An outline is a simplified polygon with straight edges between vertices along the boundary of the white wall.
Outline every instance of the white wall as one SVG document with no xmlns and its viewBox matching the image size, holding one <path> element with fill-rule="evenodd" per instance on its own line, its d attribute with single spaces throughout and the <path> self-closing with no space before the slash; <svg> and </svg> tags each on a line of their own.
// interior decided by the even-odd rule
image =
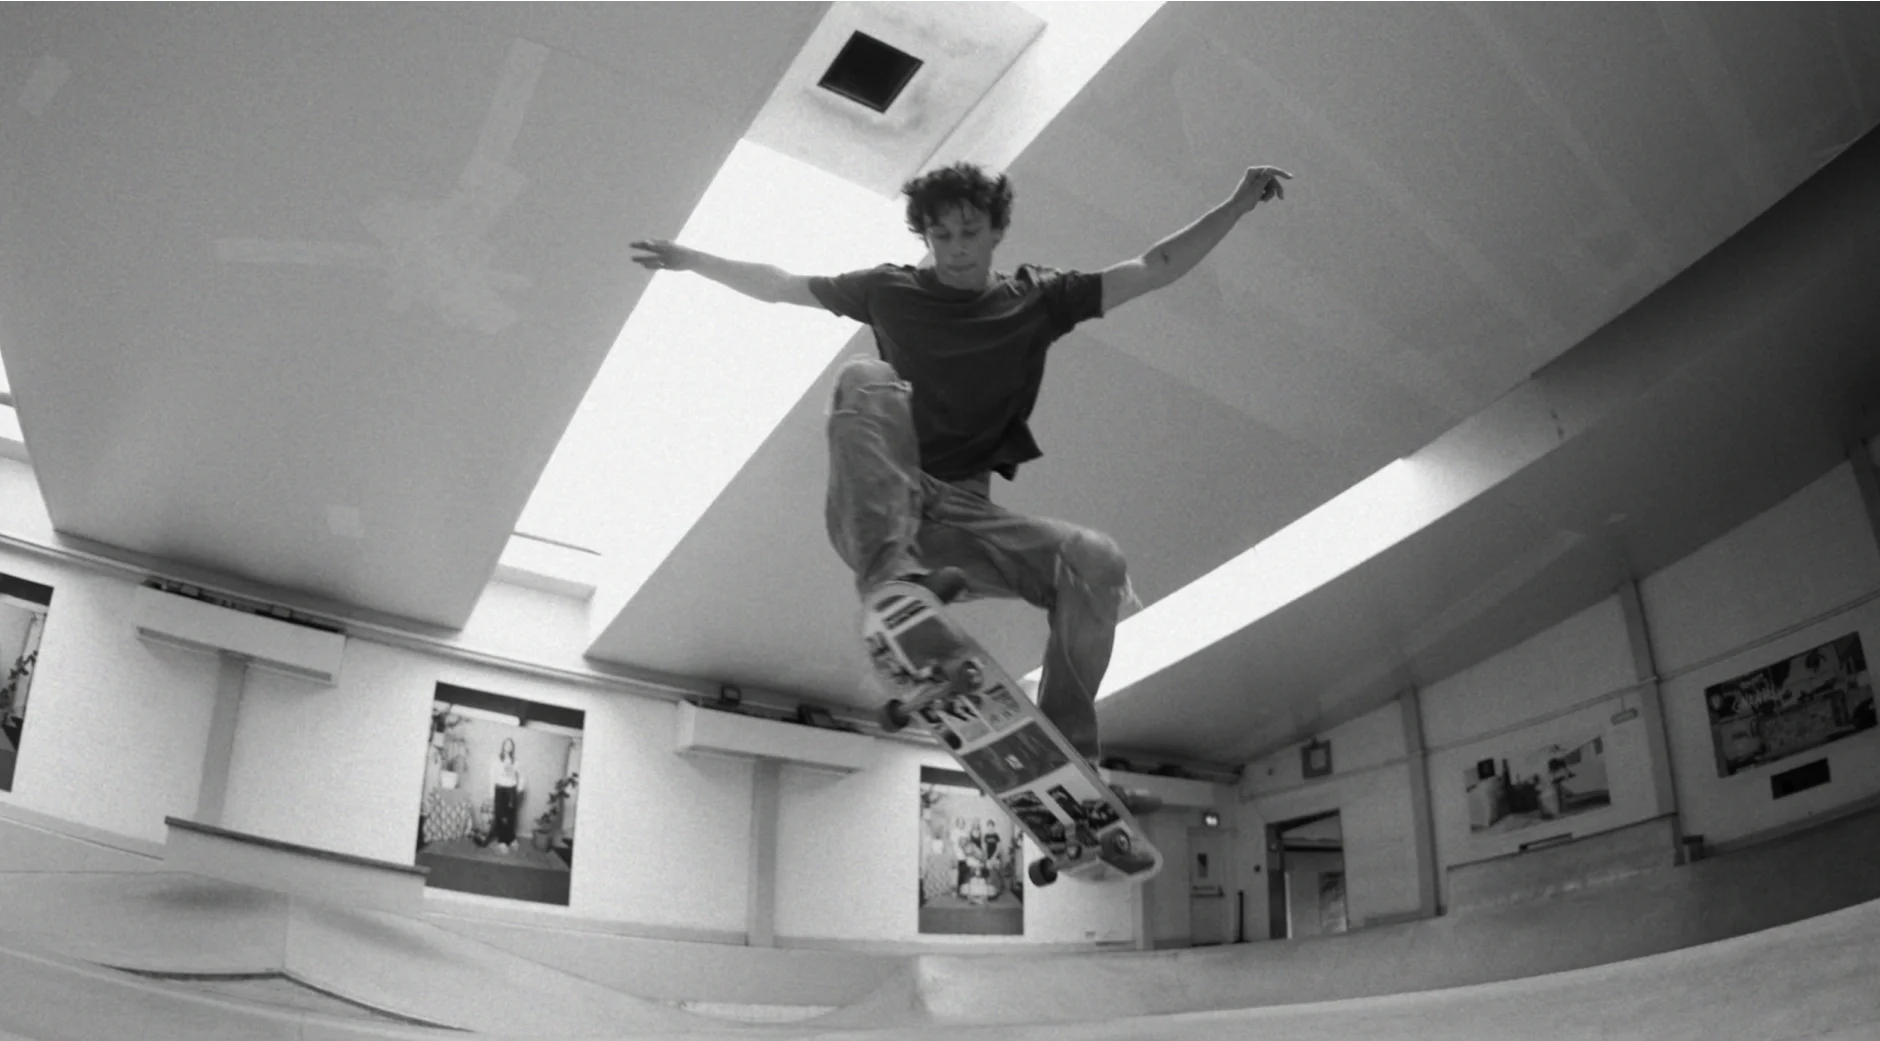
<svg viewBox="0 0 1880 1041">
<path fill-rule="evenodd" d="M 133 585 L 0 547 L 0 569 L 55 589 L 42 638 L 12 791 L 0 799 L 80 824 L 146 840 L 163 840 L 165 815 L 192 816 L 195 810 L 216 684 L 216 661 L 139 640 L 130 624 Z"/>
<path fill-rule="evenodd" d="M 1289 852 L 1285 854 L 1286 875 L 1290 902 L 1290 939 L 1300 939 L 1320 935 L 1324 932 L 1322 926 L 1320 880 L 1323 874 L 1344 871 L 1342 852 Z M 1348 906 L 1346 922 L 1350 922 Z"/>
<path fill-rule="evenodd" d="M 542 676 L 445 653 L 413 650 L 350 637 L 340 682 L 330 687 L 250 669 L 238 717 L 223 824 L 240 831 L 404 864 L 413 861 L 433 698 L 439 681 L 583 711 L 582 813 L 568 908 L 528 905 L 531 912 L 662 926 L 722 937 L 744 933 L 749 878 L 753 765 L 748 761 L 674 754 L 676 710 L 671 702 L 592 683 Z M 78 564 L 0 546 L 0 569 L 54 587 L 13 791 L 0 799 L 103 831 L 161 842 L 166 815 L 193 817 L 216 691 L 217 659 L 139 640 L 131 627 L 133 582 Z M 952 764 L 937 751 L 886 742 L 880 766 L 842 780 L 786 768 L 780 807 L 776 929 L 780 936 L 940 947 L 997 938 L 920 936 L 914 895 L 919 766 Z M 1026 934 L 1012 943 L 1126 942 L 1134 937 L 1135 899 L 1130 890 L 1062 883 L 1027 893 Z M 542 633 L 545 606 L 535 592 L 497 586 L 480 603 L 476 623 L 454 642 L 472 653 L 524 656 Z M 0 530 L 49 542 L 37 504 L 8 500 L 32 487 L 30 480 L 0 480 Z M 579 668 L 572 645 L 550 641 L 532 665 Z M 532 794 L 545 797 L 553 770 L 531 772 Z M 433 900 L 482 903 L 491 899 L 434 890 Z M 559 624 L 572 610 L 554 609 Z"/>
<path fill-rule="evenodd" d="M 1425 687 L 1421 692 L 1426 748 L 1437 749 L 1457 745 L 1483 735 L 1521 726 L 1537 718 L 1634 685 L 1636 681 L 1622 610 L 1616 597 L 1607 599 L 1504 652 Z"/>
<path fill-rule="evenodd" d="M 1399 707 L 1393 704 L 1321 735 L 1332 747 L 1334 774 L 1309 781 L 1303 778 L 1299 745 L 1249 764 L 1243 777 L 1238 825 L 1238 874 L 1246 895 L 1245 928 L 1250 939 L 1268 935 L 1267 880 L 1252 867 L 1265 862 L 1264 833 L 1268 824 L 1332 810 L 1340 810 L 1345 846 L 1348 917 L 1354 929 L 1367 920 L 1415 912 L 1420 905 L 1410 773 Z"/>
<path fill-rule="evenodd" d="M 1155 946 L 1186 945 L 1192 938 L 1188 829 L 1200 823 L 1200 811 L 1186 808 L 1166 808 L 1141 819 L 1151 842 L 1164 857 L 1163 870 L 1147 884 L 1148 922 L 1151 937 Z"/>
<path fill-rule="evenodd" d="M 1717 777 L 1703 688 L 1856 631 L 1870 655 L 1880 653 L 1880 551 L 1849 465 L 1844 464 L 1759 516 L 1639 583 L 1639 594 L 1658 674 L 1682 828 L 1714 843 L 1752 837 L 1880 794 L 1880 730 L 1868 731 L 1795 757 L 1726 778 Z M 1585 836 L 1671 812 L 1654 780 L 1661 753 L 1648 738 L 1644 712 L 1618 723 L 1614 718 L 1644 705 L 1620 600 L 1615 596 L 1421 691 L 1438 877 L 1450 866 L 1517 852 L 1522 845 L 1562 834 Z M 1411 779 L 1394 765 L 1404 757 L 1400 710 L 1392 704 L 1331 733 L 1336 775 L 1308 783 L 1301 778 L 1297 746 L 1248 766 L 1242 788 L 1245 856 L 1257 858 L 1264 823 L 1331 809 L 1343 810 L 1352 923 L 1415 905 L 1410 803 L 1393 791 Z M 1613 804 L 1500 836 L 1470 830 L 1463 774 L 1478 759 L 1506 757 L 1591 734 L 1603 737 Z M 1771 797 L 1767 775 L 1825 756 L 1833 777 L 1830 784 L 1777 801 Z M 1243 870 L 1249 935 L 1263 935 L 1266 919 L 1264 878 Z"/>
<path fill-rule="evenodd" d="M 326 686 L 251 668 L 247 672 L 231 758 L 221 826 L 262 836 L 399 863 L 412 862 L 424 766 L 421 743 L 429 734 L 429 699 L 414 697 L 385 649 L 357 640 L 348 640 L 340 685 Z"/>
<path fill-rule="evenodd" d="M 1726 778 L 1718 777 L 1703 691 L 1707 686 L 1786 658 L 1850 632 L 1858 632 L 1871 663 L 1880 652 L 1880 604 L 1865 602 L 1880 592 L 1880 553 L 1849 465 L 1843 464 L 1769 511 L 1639 584 L 1663 685 L 1667 727 L 1684 831 L 1723 843 L 1807 819 L 1880 793 L 1880 730 L 1872 730 Z M 1829 784 L 1776 801 L 1771 794 L 1768 776 L 1826 757 L 1833 778 Z"/>
<path fill-rule="evenodd" d="M 387 860 L 411 860 L 431 700 L 438 680 L 585 711 L 584 810 L 569 915 L 699 929 L 741 932 L 745 919 L 752 770 L 748 762 L 675 756 L 673 706 L 645 696 L 350 639 L 341 683 L 328 688 L 253 672 L 238 723 L 225 823 L 243 830 Z M 1667 727 L 1685 828 L 1720 843 L 1795 822 L 1880 792 L 1880 731 L 1821 748 L 1835 775 L 1832 784 L 1777 802 L 1768 796 L 1767 767 L 1717 779 L 1701 694 L 1705 686 L 1855 630 L 1871 654 L 1880 653 L 1880 605 L 1860 602 L 1880 589 L 1880 555 L 1848 467 L 1842 466 L 1775 508 L 1639 585 L 1664 689 Z M 164 816 L 193 814 L 215 690 L 215 659 L 141 642 L 130 627 L 132 582 L 3 547 L 0 568 L 55 588 L 44 637 L 11 803 L 113 833 L 160 841 Z M 780 936 L 943 944 L 918 934 L 914 891 L 919 765 L 947 763 L 939 754 L 890 743 L 877 768 L 839 781 L 786 770 L 781 804 L 777 930 Z M 1616 602 L 1608 601 L 1423 691 L 1440 859 L 1446 863 L 1485 852 L 1466 832 L 1459 769 L 1489 745 L 1538 741 L 1611 715 L 1628 704 L 1631 660 Z M 1266 884 L 1257 874 L 1264 823 L 1337 808 L 1345 830 L 1349 911 L 1354 923 L 1418 909 L 1414 827 L 1400 713 L 1394 705 L 1330 732 L 1336 774 L 1306 783 L 1295 746 L 1249 767 L 1236 811 L 1249 936 L 1264 935 Z M 1027 942 L 1130 939 L 1137 904 L 1102 887 L 1063 884 L 1028 893 Z M 1632 725 L 1608 725 L 1615 806 L 1574 821 L 1574 834 L 1651 815 L 1653 805 L 1619 799 L 1649 767 L 1649 754 Z M 464 642 L 490 652 L 524 653 L 532 643 L 533 593 L 496 591 Z M 0 466 L 0 526 L 13 535 L 50 541 L 42 511 L 15 469 Z M 1156 932 L 1177 928 L 1186 901 L 1158 901 Z M 549 664 L 566 664 L 571 646 L 554 644 Z"/>
<path fill-rule="evenodd" d="M 789 766 L 781 770 L 775 931 L 779 938 L 928 944 L 935 947 L 1043 943 L 1125 942 L 1133 938 L 1133 898 L 1127 885 L 1095 886 L 1064 880 L 1044 889 L 1026 883 L 1023 937 L 921 935 L 918 902 L 921 767 L 957 770 L 954 760 L 936 751 L 883 741 L 879 761 L 868 770 L 843 776 Z"/>
<path fill-rule="evenodd" d="M 1784 629 L 1834 610 L 1880 587 L 1880 555 L 1849 465 L 1844 463 L 1767 511 L 1674 564 L 1640 581 L 1640 593 L 1660 674 L 1670 676 L 1716 656 L 1735 652 Z"/>
<path fill-rule="evenodd" d="M 1422 696 L 1437 859 L 1445 899 L 1448 867 L 1517 852 L 1524 845 L 1570 834 L 1581 837 L 1648 819 L 1671 809 L 1660 805 L 1653 778 L 1654 760 L 1642 712 L 1619 724 L 1612 718 L 1641 704 L 1634 663 L 1621 604 L 1615 595 L 1504 652 L 1424 688 Z M 1590 736 L 1602 738 L 1611 805 L 1501 834 L 1472 832 L 1464 775 L 1480 759 L 1510 760 L 1518 772 L 1521 759 L 1536 749 L 1581 741 Z"/>
</svg>

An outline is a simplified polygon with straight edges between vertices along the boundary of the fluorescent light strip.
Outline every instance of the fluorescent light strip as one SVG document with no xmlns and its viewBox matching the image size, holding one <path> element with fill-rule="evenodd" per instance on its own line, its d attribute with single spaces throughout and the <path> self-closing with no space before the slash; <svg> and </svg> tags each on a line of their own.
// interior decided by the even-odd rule
<svg viewBox="0 0 1880 1041">
<path fill-rule="evenodd" d="M 600 551 L 603 594 L 610 604 L 625 603 L 673 549 L 856 330 L 853 323 L 817 309 L 758 303 L 692 273 L 656 274 L 616 341 L 519 521 L 518 528 Z M 924 249 L 904 228 L 899 204 L 747 140 L 738 144 L 675 240 L 709 252 L 807 274 L 830 274 L 889 261 L 916 262 Z"/>
<path fill-rule="evenodd" d="M 1112 695 L 1277 611 L 1411 536 L 1541 458 L 1559 444 L 1558 422 L 1544 392 L 1528 383 L 1406 458 L 1393 462 L 1206 575 L 1124 622 L 1119 628 L 1111 665 L 1097 697 Z"/>
</svg>

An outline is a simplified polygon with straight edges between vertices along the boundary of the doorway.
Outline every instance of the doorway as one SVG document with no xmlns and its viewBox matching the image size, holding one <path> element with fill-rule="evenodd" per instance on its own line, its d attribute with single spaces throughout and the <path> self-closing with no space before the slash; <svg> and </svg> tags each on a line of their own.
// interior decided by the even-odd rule
<svg viewBox="0 0 1880 1041">
<path fill-rule="evenodd" d="M 1274 939 L 1293 939 L 1346 932 L 1349 928 L 1342 827 L 1339 811 L 1334 810 L 1267 825 L 1270 936 Z"/>
<path fill-rule="evenodd" d="M 1188 829 L 1190 946 L 1222 945 L 1236 940 L 1234 922 L 1239 911 L 1230 898 L 1229 880 L 1232 876 L 1230 858 L 1235 838 L 1234 829 L 1204 826 Z"/>
</svg>

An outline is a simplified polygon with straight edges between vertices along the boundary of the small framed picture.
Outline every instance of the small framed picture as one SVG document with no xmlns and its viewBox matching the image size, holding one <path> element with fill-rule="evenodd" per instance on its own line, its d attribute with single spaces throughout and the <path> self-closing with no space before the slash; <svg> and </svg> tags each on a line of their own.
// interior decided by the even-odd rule
<svg viewBox="0 0 1880 1041">
<path fill-rule="evenodd" d="M 1315 778 L 1327 776 L 1333 772 L 1331 747 L 1329 742 L 1314 739 L 1302 746 L 1302 772 L 1305 778 Z"/>
</svg>

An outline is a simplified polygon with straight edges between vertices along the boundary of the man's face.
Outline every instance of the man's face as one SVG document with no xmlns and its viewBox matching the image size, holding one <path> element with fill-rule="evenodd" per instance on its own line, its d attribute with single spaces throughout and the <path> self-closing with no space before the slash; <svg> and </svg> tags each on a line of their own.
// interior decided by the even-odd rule
<svg viewBox="0 0 1880 1041">
<path fill-rule="evenodd" d="M 987 285 L 992 268 L 992 255 L 1004 233 L 993 229 L 986 214 L 975 207 L 963 204 L 943 211 L 929 225 L 924 236 L 932 253 L 935 272 L 940 283 L 954 288 L 981 289 Z"/>
</svg>

